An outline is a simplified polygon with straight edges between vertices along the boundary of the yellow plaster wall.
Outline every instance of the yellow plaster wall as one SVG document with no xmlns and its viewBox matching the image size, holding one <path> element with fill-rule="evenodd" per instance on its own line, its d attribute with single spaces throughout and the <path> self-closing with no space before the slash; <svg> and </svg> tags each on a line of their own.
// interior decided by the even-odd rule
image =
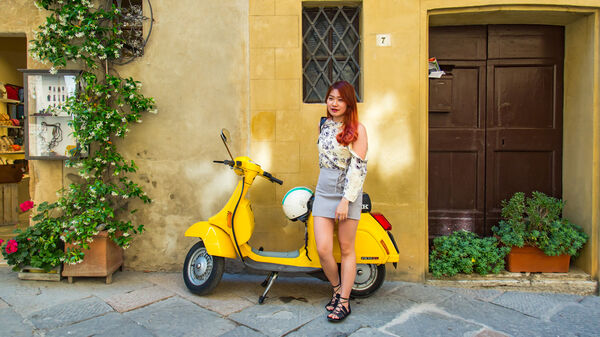
<svg viewBox="0 0 600 337">
<path fill-rule="evenodd" d="M 563 154 L 563 197 L 567 202 L 564 214 L 573 222 L 582 226 L 587 233 L 592 234 L 580 257 L 577 260 L 577 265 L 583 268 L 591 274 L 597 275 L 598 259 L 594 248 L 598 243 L 598 237 L 591 233 L 597 232 L 596 208 L 597 185 L 594 181 L 598 176 L 596 160 L 593 153 L 598 151 L 598 146 L 591 146 L 590 141 L 594 139 L 598 129 L 594 122 L 597 117 L 597 107 L 593 108 L 594 112 L 590 111 L 590 107 L 594 107 L 594 102 L 596 95 L 592 95 L 597 75 L 594 70 L 593 62 L 598 44 L 593 41 L 598 38 L 593 32 L 595 24 L 595 16 L 588 16 L 566 26 L 565 33 L 566 44 L 565 53 L 564 122 L 564 128 L 563 141 L 565 150 Z M 581 92 L 589 94 L 583 96 Z"/>
<path fill-rule="evenodd" d="M 419 52 L 420 36 L 413 31 L 419 24 L 419 2 L 365 1 L 362 5 L 361 21 L 363 82 L 363 103 L 359 103 L 359 116 L 367 129 L 369 140 L 369 173 L 363 189 L 371 195 L 374 209 L 384 213 L 393 225 L 393 232 L 402 251 L 398 272 L 391 276 L 400 275 L 405 279 L 422 280 L 426 266 L 427 246 L 427 231 L 423 228 L 426 204 L 424 180 L 428 174 L 423 169 L 427 152 L 422 152 L 424 138 L 419 126 L 423 118 L 418 113 L 419 99 L 419 60 L 415 56 Z M 302 104 L 302 17 L 302 1 L 296 0 L 278 1 L 250 1 L 250 152 L 252 157 L 266 169 L 284 180 L 284 186 L 274 185 L 265 181 L 259 181 L 251 192 L 255 202 L 256 232 L 250 243 L 274 250 L 294 250 L 302 243 L 304 230 L 301 225 L 287 221 L 281 209 L 281 200 L 286 191 L 295 186 L 308 186 L 314 190 L 318 174 L 318 157 L 316 145 L 319 117 L 325 115 L 325 106 L 321 104 Z M 390 33 L 396 38 L 389 48 L 375 48 L 375 35 L 382 32 Z M 310 1 L 308 6 L 324 2 Z"/>
</svg>

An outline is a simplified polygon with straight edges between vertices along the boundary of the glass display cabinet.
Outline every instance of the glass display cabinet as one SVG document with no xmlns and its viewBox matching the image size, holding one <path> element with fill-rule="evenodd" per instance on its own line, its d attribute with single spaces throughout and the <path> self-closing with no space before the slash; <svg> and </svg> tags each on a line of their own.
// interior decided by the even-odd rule
<svg viewBox="0 0 600 337">
<path fill-rule="evenodd" d="M 59 70 L 57 74 L 52 74 L 47 70 L 41 70 L 23 69 L 25 90 L 25 159 L 48 160 L 61 160 L 68 159 L 76 154 L 81 155 L 78 145 L 72 134 L 72 130 L 69 124 L 73 117 L 64 111 L 62 107 L 69 97 L 74 96 L 78 85 L 76 77 L 80 74 L 80 70 Z"/>
</svg>

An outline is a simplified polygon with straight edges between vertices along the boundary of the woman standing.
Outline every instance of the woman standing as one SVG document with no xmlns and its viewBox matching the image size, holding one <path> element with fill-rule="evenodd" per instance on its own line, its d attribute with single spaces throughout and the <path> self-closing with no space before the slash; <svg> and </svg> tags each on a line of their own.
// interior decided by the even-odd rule
<svg viewBox="0 0 600 337">
<path fill-rule="evenodd" d="M 361 213 L 362 195 L 362 186 L 366 176 L 367 152 L 368 145 L 365 127 L 358 122 L 357 102 L 353 86 L 344 80 L 330 85 L 326 95 L 327 111 L 327 119 L 321 127 L 318 143 L 320 172 L 313 207 L 315 239 L 320 260 L 323 271 L 333 287 L 333 296 L 325 309 L 330 312 L 327 317 L 329 321 L 338 322 L 346 318 L 351 312 L 349 298 L 356 274 L 355 237 Z M 338 226 L 338 238 L 341 254 L 341 279 L 333 253 L 333 234 L 336 221 Z"/>
</svg>

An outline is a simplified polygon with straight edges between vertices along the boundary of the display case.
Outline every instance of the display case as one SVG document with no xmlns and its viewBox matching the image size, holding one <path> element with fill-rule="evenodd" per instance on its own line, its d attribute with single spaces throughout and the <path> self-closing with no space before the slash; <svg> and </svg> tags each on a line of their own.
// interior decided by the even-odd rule
<svg viewBox="0 0 600 337">
<path fill-rule="evenodd" d="M 52 75 L 48 70 L 35 70 L 25 69 L 20 71 L 24 72 L 25 96 L 25 155 L 26 159 L 49 160 L 60 160 L 67 159 L 73 156 L 75 152 L 80 156 L 82 151 L 70 151 L 79 148 L 73 135 L 70 122 L 74 118 L 61 108 L 70 96 L 74 96 L 78 85 L 77 80 L 80 70 L 61 70 Z"/>
</svg>

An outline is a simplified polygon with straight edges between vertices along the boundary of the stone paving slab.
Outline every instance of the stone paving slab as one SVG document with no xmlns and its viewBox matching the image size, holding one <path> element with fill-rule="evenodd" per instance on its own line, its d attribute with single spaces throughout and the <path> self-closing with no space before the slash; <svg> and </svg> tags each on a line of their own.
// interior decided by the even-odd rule
<svg viewBox="0 0 600 337">
<path fill-rule="evenodd" d="M 365 327 L 364 327 L 349 335 L 347 336 L 352 337 L 387 337 L 392 336 L 388 333 L 385 333 L 375 328 Z"/>
<path fill-rule="evenodd" d="M 559 294 L 555 294 L 552 296 L 548 296 L 548 294 L 538 293 L 506 292 L 492 301 L 492 303 L 521 312 L 527 315 L 542 319 L 548 319 L 554 309 L 563 304 L 570 303 L 575 303 L 580 301 L 582 297 L 577 295 Z"/>
<path fill-rule="evenodd" d="M 443 289 L 469 297 L 480 300 L 484 301 L 489 302 L 493 300 L 505 292 L 499 290 L 493 289 L 484 289 L 462 288 L 443 288 Z"/>
<path fill-rule="evenodd" d="M 266 335 L 260 333 L 247 327 L 243 326 L 239 326 L 234 329 L 229 331 L 219 337 L 265 337 Z"/>
<path fill-rule="evenodd" d="M 81 321 L 88 319 L 113 311 L 111 307 L 102 300 L 95 297 L 90 297 L 85 299 L 74 301 L 53 306 L 33 313 L 27 317 L 34 325 L 37 329 L 51 329 Z M 67 297 L 67 294 L 63 294 Z"/>
<path fill-rule="evenodd" d="M 600 296 L 587 296 L 581 301 L 580 302 L 581 304 L 587 307 L 593 308 L 597 310 L 600 309 Z"/>
<path fill-rule="evenodd" d="M 472 335 L 482 329 L 482 325 L 478 325 L 454 318 L 450 316 L 425 312 L 427 313 L 416 314 L 399 321 L 398 324 L 392 324 L 386 325 L 384 331 L 392 333 L 399 336 L 412 336 L 416 330 L 421 336 L 435 337 L 458 336 L 467 336 Z"/>
<path fill-rule="evenodd" d="M 457 294 L 438 304 L 438 309 L 471 322 L 483 325 L 502 333 L 516 337 L 522 336 L 527 337 L 531 337 L 538 336 L 542 337 L 551 336 L 574 336 L 572 329 L 567 325 L 553 324 L 549 322 L 540 320 L 536 318 L 524 315 L 514 310 L 493 304 L 471 299 Z"/>
<path fill-rule="evenodd" d="M 80 336 L 109 336 L 113 337 L 120 336 L 134 336 L 139 337 L 154 336 L 151 332 L 135 322 L 115 312 L 111 312 L 101 316 L 97 317 L 67 326 L 52 330 L 47 333 L 46 337 Z"/>
<path fill-rule="evenodd" d="M 201 296 L 191 293 L 185 285 L 182 278 L 181 273 L 152 273 L 147 277 L 152 283 L 169 290 L 175 293 L 183 298 L 212 311 L 216 312 L 224 316 L 227 316 L 232 313 L 240 311 L 255 304 L 247 299 L 248 280 L 240 280 L 240 277 L 236 277 L 232 275 L 225 274 L 219 285 L 208 295 Z"/>
<path fill-rule="evenodd" d="M 155 303 L 145 307 L 124 313 L 125 317 L 134 321 L 143 326 L 157 336 L 201 336 L 205 337 L 218 336 L 236 328 L 236 324 L 214 313 L 187 301 L 179 297 L 174 297 Z"/>
<path fill-rule="evenodd" d="M 411 300 L 418 303 L 422 303 L 426 302 L 431 303 L 435 303 L 440 302 L 452 296 L 454 293 L 450 291 L 429 285 L 403 282 L 395 282 L 396 286 L 395 289 L 391 290 L 395 297 L 400 297 Z"/>
<path fill-rule="evenodd" d="M 252 328 L 268 336 L 281 336 L 312 320 L 322 313 L 324 309 L 317 308 L 313 305 L 299 301 L 293 301 L 293 303 L 283 303 L 279 301 L 272 301 L 276 303 L 266 303 L 262 305 L 256 305 L 239 312 L 230 315 L 229 318 L 239 323 Z"/>
<path fill-rule="evenodd" d="M 335 323 L 329 322 L 326 317 L 328 313 L 323 309 L 320 315 L 304 325 L 297 330 L 290 333 L 286 336 L 292 337 L 315 336 L 347 336 L 355 332 L 364 326 L 364 321 L 353 314 L 355 314 L 354 309 L 351 315 L 346 318 L 343 322 Z"/>
<path fill-rule="evenodd" d="M 128 293 L 138 289 L 146 288 L 154 285 L 145 278 L 143 272 L 120 272 L 118 271 L 113 274 L 111 284 L 106 284 L 104 278 L 76 278 L 75 283 L 69 284 L 65 279 L 61 284 L 62 288 L 69 292 L 80 291 L 90 292 L 95 296 L 105 300 L 116 295 Z"/>
<path fill-rule="evenodd" d="M 115 310 L 122 313 L 148 305 L 175 295 L 173 292 L 158 286 L 153 286 L 151 287 L 139 289 L 125 294 L 120 294 L 106 299 L 106 303 L 110 305 Z"/>
<path fill-rule="evenodd" d="M 486 329 L 484 329 L 472 337 L 510 337 L 506 335 L 492 330 Z"/>
<path fill-rule="evenodd" d="M 551 317 L 550 321 L 558 324 L 562 326 L 568 326 L 580 336 L 593 336 L 597 337 L 600 333 L 600 307 L 590 307 L 577 303 L 573 303 L 565 306 Z"/>
<path fill-rule="evenodd" d="M 0 308 L 0 337 L 26 337 L 33 336 L 34 327 L 20 315 L 10 308 L 6 307 L 7 308 Z"/>
</svg>

